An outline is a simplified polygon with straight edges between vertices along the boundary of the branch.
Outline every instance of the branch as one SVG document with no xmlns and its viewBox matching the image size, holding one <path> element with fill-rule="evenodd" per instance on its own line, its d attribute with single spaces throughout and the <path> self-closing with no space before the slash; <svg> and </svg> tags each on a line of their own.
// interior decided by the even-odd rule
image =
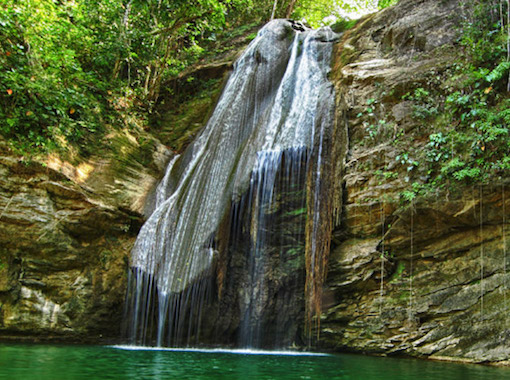
<svg viewBox="0 0 510 380">
<path fill-rule="evenodd" d="M 182 26 L 188 23 L 190 23 L 205 16 L 209 14 L 212 14 L 212 10 L 207 10 L 209 11 L 204 11 L 203 13 L 190 17 L 186 18 L 182 18 L 177 21 L 172 25 L 167 27 L 155 30 L 149 33 L 150 36 L 172 32 L 173 32 L 177 30 Z"/>
</svg>

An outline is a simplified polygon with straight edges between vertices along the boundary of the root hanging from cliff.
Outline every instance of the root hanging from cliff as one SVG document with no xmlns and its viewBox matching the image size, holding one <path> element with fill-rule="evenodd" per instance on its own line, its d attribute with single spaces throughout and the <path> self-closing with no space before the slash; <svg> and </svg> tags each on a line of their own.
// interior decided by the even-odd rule
<svg viewBox="0 0 510 380">
<path fill-rule="evenodd" d="M 309 342 L 311 341 L 312 323 L 313 317 L 316 316 L 316 322 L 317 338 L 319 338 L 320 322 L 320 318 L 322 307 L 322 301 L 323 285 L 327 275 L 327 267 L 330 248 L 331 234 L 332 228 L 331 217 L 322 222 L 319 229 L 320 233 L 316 235 L 314 239 L 307 239 L 306 250 L 306 260 L 305 305 L 306 310 L 305 329 L 308 335 Z M 306 235 L 311 237 L 314 229 L 311 223 L 307 223 Z"/>
<path fill-rule="evenodd" d="M 484 277 L 484 255 L 483 232 L 483 189 L 481 184 L 479 187 L 479 202 L 480 208 L 479 215 L 480 237 L 480 319 L 483 319 L 484 307 L 484 287 L 483 283 Z"/>
<path fill-rule="evenodd" d="M 308 336 L 309 343 L 311 343 L 312 327 L 312 321 L 315 314 L 316 317 L 317 340 L 319 336 L 323 287 L 327 274 L 327 267 L 334 221 L 335 209 L 335 194 L 331 190 L 334 186 L 335 161 L 332 157 L 332 148 L 327 135 L 321 130 L 318 146 L 314 147 L 317 159 L 309 164 L 307 180 L 307 213 L 305 259 L 306 270 L 305 291 L 305 330 Z M 321 125 L 322 130 L 325 125 Z"/>
<path fill-rule="evenodd" d="M 385 232 L 386 234 L 385 227 L 385 197 L 386 195 L 384 190 L 382 197 L 381 196 L 380 209 L 381 233 L 381 253 L 380 257 L 381 261 L 380 274 L 380 300 L 379 315 L 382 316 L 383 305 L 384 297 L 384 261 L 386 260 L 385 251 Z M 386 156 L 384 159 L 384 167 L 386 167 Z"/>
<path fill-rule="evenodd" d="M 382 238 L 381 241 L 381 253 L 380 257 L 381 261 L 380 274 L 380 303 L 379 313 L 380 317 L 382 314 L 384 295 L 384 272 L 385 250 L 385 227 L 384 204 L 384 200 L 381 201 L 380 207 L 381 229 Z"/>
<path fill-rule="evenodd" d="M 2 218 L 4 214 L 7 210 L 10 204 L 15 196 L 15 194 L 14 194 L 10 197 L 9 201 L 8 201 L 0 214 L 0 219 Z"/>
<path fill-rule="evenodd" d="M 502 231 L 503 253 L 503 259 L 504 281 L 503 285 L 504 293 L 504 307 L 505 313 L 507 310 L 507 282 L 506 277 L 507 273 L 506 248 L 506 224 L 505 195 L 505 191 L 504 184 L 502 184 Z M 505 316 L 505 325 L 508 326 L 508 318 L 506 313 Z"/>
<path fill-rule="evenodd" d="M 410 262 L 409 285 L 410 283 L 409 291 L 410 291 L 408 311 L 408 318 L 411 319 L 413 318 L 413 310 L 412 312 L 413 304 L 413 267 L 414 261 L 413 263 L 414 247 L 414 199 L 411 199 L 411 203 L 410 230 Z"/>
</svg>

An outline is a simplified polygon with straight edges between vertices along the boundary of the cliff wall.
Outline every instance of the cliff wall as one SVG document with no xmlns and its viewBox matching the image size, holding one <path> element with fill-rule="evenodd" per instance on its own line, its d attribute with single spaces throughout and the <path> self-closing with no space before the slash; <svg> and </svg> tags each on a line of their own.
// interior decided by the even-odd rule
<svg viewBox="0 0 510 380">
<path fill-rule="evenodd" d="M 322 346 L 331 349 L 383 354 L 403 354 L 449 360 L 504 362 L 510 358 L 508 326 L 509 275 L 507 271 L 510 196 L 508 174 L 504 172 L 489 185 L 449 184 L 418 196 L 404 197 L 414 183 L 422 184 L 431 181 L 430 174 L 422 164 L 431 134 L 437 131 L 437 117 L 422 117 L 417 113 L 424 105 L 423 100 L 408 95 L 419 91 L 437 94 L 435 100 L 448 93 L 453 66 L 465 58 L 463 48 L 458 42 L 465 11 L 458 1 L 404 1 L 399 5 L 363 19 L 353 30 L 346 32 L 337 49 L 332 77 L 338 93 L 338 117 L 346 123 L 351 139 L 344 180 L 346 197 L 342 225 L 335 233 L 335 247 L 331 253 L 325 302 L 326 307 L 320 323 Z M 440 100 L 436 100 L 438 109 L 442 113 Z"/>
</svg>

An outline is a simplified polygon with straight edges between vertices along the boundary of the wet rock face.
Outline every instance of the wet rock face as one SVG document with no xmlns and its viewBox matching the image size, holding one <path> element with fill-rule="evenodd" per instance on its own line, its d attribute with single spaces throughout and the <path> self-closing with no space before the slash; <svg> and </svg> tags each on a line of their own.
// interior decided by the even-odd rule
<svg viewBox="0 0 510 380">
<path fill-rule="evenodd" d="M 354 30 L 347 32 L 337 47 L 333 73 L 341 117 L 349 128 L 350 148 L 344 180 L 346 193 L 342 228 L 336 230 L 324 300 L 325 307 L 321 322 L 321 347 L 329 349 L 388 354 L 403 354 L 441 359 L 481 362 L 505 362 L 509 360 L 508 310 L 510 295 L 508 267 L 510 187 L 508 182 L 484 187 L 466 187 L 457 191 L 439 192 L 410 204 L 402 204 L 398 194 L 409 185 L 404 178 L 411 182 L 426 174 L 416 170 L 407 172 L 407 167 L 398 162 L 397 130 L 411 135 L 420 128 L 427 128 L 426 123 L 413 117 L 414 102 L 402 98 L 403 94 L 418 87 L 427 87 L 431 77 L 441 76 L 460 52 L 456 42 L 458 16 L 461 12 L 460 1 L 403 1 L 396 6 L 362 20 Z M 385 119 L 392 128 L 375 129 L 368 124 L 367 107 L 371 107 L 378 118 Z M 422 150 L 426 141 L 417 138 L 405 147 L 411 155 Z"/>
<path fill-rule="evenodd" d="M 239 204 L 235 205 L 237 217 L 230 220 L 229 246 L 224 255 L 224 264 L 225 278 L 218 308 L 218 320 L 216 329 L 221 331 L 220 336 L 227 337 L 234 334 L 230 339 L 223 339 L 224 343 L 237 342 L 238 345 L 276 349 L 302 343 L 299 334 L 299 329 L 304 317 L 305 243 L 306 207 L 305 176 L 291 178 L 291 174 L 283 170 L 277 175 L 274 195 L 275 201 L 257 210 L 254 206 L 257 196 L 253 194 L 246 195 Z M 264 244 L 261 244 L 261 237 L 254 234 L 254 229 L 263 236 Z M 260 226 L 253 226 L 255 217 Z M 306 162 L 306 155 L 301 155 L 301 160 Z M 227 236 L 217 236 L 221 239 Z"/>
<path fill-rule="evenodd" d="M 385 237 L 385 251 L 390 252 L 381 268 L 381 238 L 351 238 L 341 244 L 332 252 L 329 283 L 330 297 L 336 300 L 327 312 L 322 323 L 323 341 L 327 347 L 377 353 L 403 353 L 420 356 L 445 357 L 478 361 L 497 361 L 508 360 L 508 342 L 506 336 L 508 315 L 507 311 L 510 275 L 505 268 L 510 246 L 504 247 L 502 236 L 509 233 L 510 229 L 502 224 L 502 214 L 495 211 L 502 209 L 502 188 L 484 188 L 482 224 L 480 226 L 480 201 L 469 193 L 448 202 L 440 200 L 416 204 L 412 213 L 410 207 L 399 214 Z M 385 278 L 381 289 L 381 272 Z M 507 211 L 510 203 L 505 199 Z M 503 191 L 509 192 L 508 185 Z"/>
<path fill-rule="evenodd" d="M 125 273 L 127 266 L 127 256 L 141 222 L 139 215 L 126 209 L 122 211 L 93 197 L 91 193 L 70 180 L 61 173 L 36 163 L 26 164 L 20 158 L 1 150 L 0 168 L 0 338 L 47 338 L 96 341 L 105 338 L 117 337 L 122 314 L 125 289 Z"/>
</svg>

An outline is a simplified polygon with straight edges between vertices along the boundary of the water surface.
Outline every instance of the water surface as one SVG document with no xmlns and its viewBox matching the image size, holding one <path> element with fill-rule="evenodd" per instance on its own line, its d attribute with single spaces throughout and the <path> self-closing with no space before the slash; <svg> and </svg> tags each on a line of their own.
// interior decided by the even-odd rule
<svg viewBox="0 0 510 380">
<path fill-rule="evenodd" d="M 411 359 L 380 358 L 355 355 L 289 355 L 259 352 L 255 355 L 242 351 L 232 353 L 223 350 L 219 351 L 189 350 L 184 351 L 168 350 L 138 350 L 101 346 L 34 345 L 18 344 L 0 344 L 0 379 L 36 379 L 40 380 L 77 379 L 256 379 L 334 379 L 357 380 L 431 380 L 510 379 L 510 369 L 488 367 L 479 365 L 469 365 L 433 362 Z"/>
</svg>

